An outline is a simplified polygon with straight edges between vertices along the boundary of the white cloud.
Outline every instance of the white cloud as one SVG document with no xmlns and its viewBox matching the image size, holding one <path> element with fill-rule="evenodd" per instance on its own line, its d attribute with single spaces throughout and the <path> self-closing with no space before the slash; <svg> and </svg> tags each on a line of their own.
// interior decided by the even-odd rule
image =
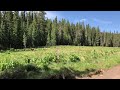
<svg viewBox="0 0 120 90">
<path fill-rule="evenodd" d="M 94 18 L 93 21 L 100 23 L 107 24 L 112 24 L 112 21 L 106 21 Z"/>
<path fill-rule="evenodd" d="M 86 22 L 88 20 L 84 18 L 82 19 L 77 18 L 75 19 L 74 19 L 73 23 L 82 22 Z"/>
<path fill-rule="evenodd" d="M 59 19 L 63 17 L 59 14 L 55 12 L 57 11 L 45 11 L 46 13 L 46 15 L 44 15 L 48 18 L 53 20 L 53 18 L 54 20 L 57 15 L 58 19 Z"/>
<path fill-rule="evenodd" d="M 81 19 L 80 22 L 84 22 L 88 20 L 84 18 L 85 19 Z"/>
</svg>

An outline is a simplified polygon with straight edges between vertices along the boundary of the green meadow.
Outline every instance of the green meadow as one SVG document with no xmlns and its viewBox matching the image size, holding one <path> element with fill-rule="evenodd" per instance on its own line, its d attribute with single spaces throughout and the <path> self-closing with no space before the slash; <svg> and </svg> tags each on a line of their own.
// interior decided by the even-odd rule
<svg viewBox="0 0 120 90">
<path fill-rule="evenodd" d="M 102 69 L 108 69 L 119 64 L 120 64 L 120 48 L 116 47 L 99 47 L 81 46 L 50 46 L 52 47 L 48 47 L 29 49 L 13 49 L 5 51 L 1 51 L 0 54 L 0 78 L 3 79 L 48 79 L 71 78 L 76 76 L 81 77 L 86 75 L 92 71 L 94 71 Z"/>
</svg>

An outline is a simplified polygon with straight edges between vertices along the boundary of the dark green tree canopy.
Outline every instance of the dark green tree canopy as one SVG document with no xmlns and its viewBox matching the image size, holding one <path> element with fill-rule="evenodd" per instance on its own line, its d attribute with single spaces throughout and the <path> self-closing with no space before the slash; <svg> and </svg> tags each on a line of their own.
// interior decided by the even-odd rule
<svg viewBox="0 0 120 90">
<path fill-rule="evenodd" d="M 120 47 L 120 33 L 117 32 L 119 31 L 111 32 L 101 32 L 100 28 L 98 27 L 91 27 L 89 24 L 85 25 L 84 22 L 80 23 L 81 22 L 77 22 L 76 24 L 71 23 L 67 20 L 66 19 L 58 20 L 57 15 L 54 20 L 48 19 L 46 19 L 45 14 L 47 14 L 43 11 L 21 11 L 0 11 L 0 49 L 20 48 L 24 48 L 37 47 L 45 46 L 64 45 L 68 45 L 87 46 L 103 46 L 116 47 Z"/>
</svg>

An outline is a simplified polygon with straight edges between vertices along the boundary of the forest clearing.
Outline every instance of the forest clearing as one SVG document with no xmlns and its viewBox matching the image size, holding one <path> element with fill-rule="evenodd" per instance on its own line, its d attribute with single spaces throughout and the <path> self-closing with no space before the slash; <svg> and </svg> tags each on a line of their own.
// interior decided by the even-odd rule
<svg viewBox="0 0 120 90">
<path fill-rule="evenodd" d="M 53 46 L 49 47 L 40 48 L 28 49 L 13 49 L 1 52 L 0 55 L 0 78 L 7 79 L 7 78 L 16 79 L 25 79 L 23 78 L 30 79 L 50 79 L 69 78 L 67 79 L 75 78 L 75 76 L 82 77 L 84 77 L 90 73 L 99 70 L 103 69 L 108 69 L 119 64 L 120 64 L 120 48 L 116 47 L 99 47 L 81 46 Z"/>
<path fill-rule="evenodd" d="M 120 20 L 115 16 L 113 20 L 113 16 L 108 18 L 108 16 L 113 14 L 120 16 L 118 11 L 116 14 L 112 12 L 106 13 L 108 12 L 88 12 L 76 11 L 77 12 L 68 11 L 70 12 L 62 11 L 55 12 L 49 11 L 0 11 L 0 79 L 71 79 L 89 77 L 91 78 L 94 75 L 102 74 L 104 71 L 109 69 L 115 66 L 120 64 L 120 32 L 119 23 L 114 23 L 120 21 L 113 21 L 116 20 Z M 60 18 L 59 13 L 63 16 Z M 82 18 L 82 14 L 86 18 Z M 99 19 L 94 17 L 99 16 Z M 52 18 L 48 17 L 52 15 Z M 105 15 L 103 16 L 100 15 Z"/>
</svg>

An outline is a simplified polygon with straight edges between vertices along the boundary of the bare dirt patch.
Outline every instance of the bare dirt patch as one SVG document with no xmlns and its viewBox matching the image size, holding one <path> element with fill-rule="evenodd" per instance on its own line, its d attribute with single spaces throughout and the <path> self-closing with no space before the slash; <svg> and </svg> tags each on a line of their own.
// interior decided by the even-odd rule
<svg viewBox="0 0 120 90">
<path fill-rule="evenodd" d="M 105 70 L 101 71 L 103 73 L 96 75 L 94 74 L 90 76 L 88 74 L 88 77 L 78 78 L 77 76 L 76 79 L 120 79 L 120 65 L 114 67 L 109 69 L 110 70 L 107 70 L 103 71 Z"/>
</svg>

